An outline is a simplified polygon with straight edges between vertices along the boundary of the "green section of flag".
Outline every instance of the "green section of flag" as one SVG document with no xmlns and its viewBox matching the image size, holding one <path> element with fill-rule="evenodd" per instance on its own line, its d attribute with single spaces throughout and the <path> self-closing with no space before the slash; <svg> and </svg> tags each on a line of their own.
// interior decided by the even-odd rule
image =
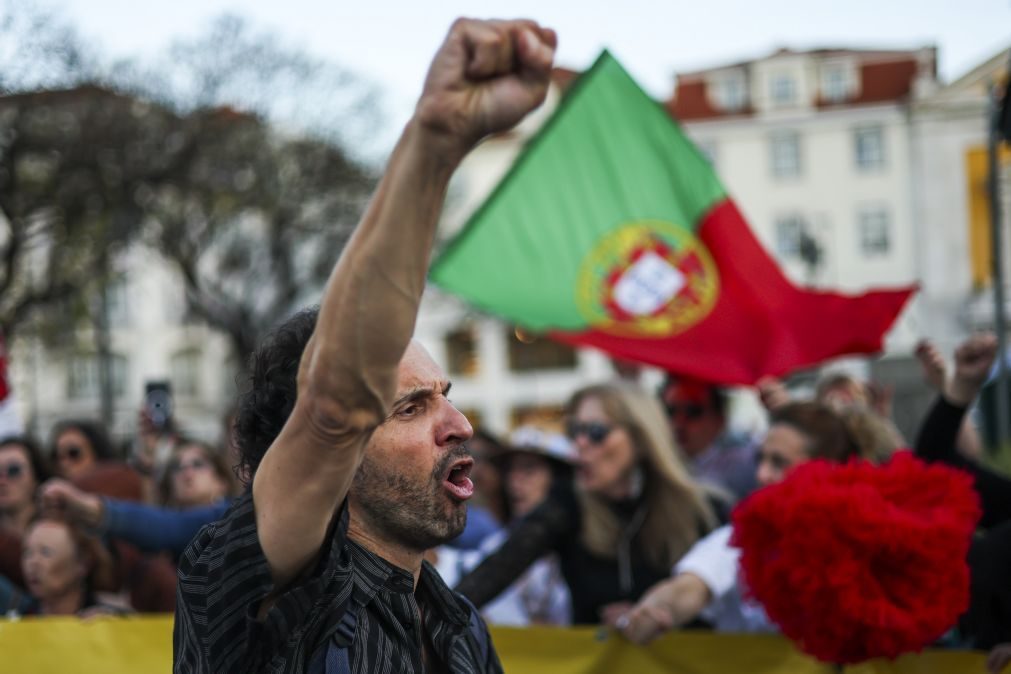
<svg viewBox="0 0 1011 674">
<path fill-rule="evenodd" d="M 534 330 L 583 330 L 588 324 L 575 305 L 576 281 L 582 261 L 604 236 L 632 220 L 654 219 L 693 229 L 702 216 L 726 194 L 709 165 L 659 104 L 651 99 L 606 50 L 579 80 L 490 197 L 435 262 L 429 275 L 436 284 L 486 310 Z"/>
</svg>

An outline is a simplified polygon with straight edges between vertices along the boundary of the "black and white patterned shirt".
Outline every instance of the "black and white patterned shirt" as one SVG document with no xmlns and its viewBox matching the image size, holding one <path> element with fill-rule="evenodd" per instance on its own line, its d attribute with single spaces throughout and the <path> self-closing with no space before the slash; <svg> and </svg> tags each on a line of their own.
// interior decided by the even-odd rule
<svg viewBox="0 0 1011 674">
<path fill-rule="evenodd" d="M 350 604 L 353 591 L 362 606 L 348 657 L 352 674 L 447 672 L 458 674 L 503 672 L 490 641 L 485 654 L 471 631 L 471 605 L 450 590 L 431 566 L 424 562 L 416 591 L 411 573 L 395 566 L 347 538 L 348 516 L 346 502 L 336 527 L 317 565 L 282 594 L 261 622 L 256 619 L 260 604 L 272 589 L 271 575 L 258 538 L 252 497 L 249 492 L 239 498 L 222 520 L 204 527 L 181 558 L 174 635 L 174 672 L 190 674 L 220 674 L 257 672 L 304 673 L 331 648 L 338 626 Z M 479 621 L 479 628 L 488 639 L 485 624 Z"/>
</svg>

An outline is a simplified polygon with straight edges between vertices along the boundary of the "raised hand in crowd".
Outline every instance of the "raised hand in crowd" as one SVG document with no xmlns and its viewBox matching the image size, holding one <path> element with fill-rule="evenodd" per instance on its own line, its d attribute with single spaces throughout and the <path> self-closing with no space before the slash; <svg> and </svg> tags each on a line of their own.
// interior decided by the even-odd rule
<svg viewBox="0 0 1011 674">
<path fill-rule="evenodd" d="M 925 380 L 934 390 L 940 393 L 944 391 L 948 375 L 946 362 L 944 356 L 935 344 L 930 339 L 922 339 L 917 345 L 914 352 L 922 367 Z"/>
<path fill-rule="evenodd" d="M 969 338 L 956 349 L 954 356 L 955 365 L 953 375 L 944 390 L 945 397 L 952 403 L 963 406 L 969 406 L 979 393 L 988 377 L 997 354 L 997 339 L 993 333 L 980 333 Z"/>
<path fill-rule="evenodd" d="M 41 485 L 39 497 L 43 512 L 55 516 L 67 518 L 82 526 L 92 529 L 97 528 L 102 520 L 103 504 L 101 497 L 97 495 L 83 491 L 64 479 L 54 478 Z"/>
<path fill-rule="evenodd" d="M 770 376 L 765 376 L 758 380 L 756 387 L 759 398 L 766 410 L 772 411 L 790 402 L 791 397 L 784 383 L 780 379 Z"/>
</svg>

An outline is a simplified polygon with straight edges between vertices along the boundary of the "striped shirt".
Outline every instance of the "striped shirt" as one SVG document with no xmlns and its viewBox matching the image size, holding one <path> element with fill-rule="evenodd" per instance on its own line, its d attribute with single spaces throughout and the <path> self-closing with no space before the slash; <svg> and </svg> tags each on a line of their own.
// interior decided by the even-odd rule
<svg viewBox="0 0 1011 674">
<path fill-rule="evenodd" d="M 470 632 L 471 605 L 451 591 L 427 562 L 423 565 L 416 591 L 411 573 L 392 564 L 347 538 L 348 510 L 345 503 L 339 521 L 316 566 L 282 593 L 262 621 L 257 620 L 258 607 L 272 589 L 271 575 L 258 538 L 252 497 L 249 492 L 239 498 L 222 520 L 204 527 L 180 559 L 178 593 L 174 635 L 175 673 L 218 674 L 257 672 L 284 673 L 309 672 L 311 663 L 330 649 L 341 619 L 351 604 L 352 593 L 362 607 L 348 655 L 352 674 L 447 672 L 462 674 L 503 671 L 492 646 L 482 659 L 480 646 Z"/>
</svg>

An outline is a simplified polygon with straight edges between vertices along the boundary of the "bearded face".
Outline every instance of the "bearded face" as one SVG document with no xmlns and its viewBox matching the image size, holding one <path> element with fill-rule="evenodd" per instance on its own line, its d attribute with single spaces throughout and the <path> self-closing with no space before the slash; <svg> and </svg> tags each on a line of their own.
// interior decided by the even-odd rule
<svg viewBox="0 0 1011 674">
<path fill-rule="evenodd" d="M 462 532 L 466 522 L 466 502 L 473 494 L 473 484 L 468 476 L 473 462 L 464 444 L 473 433 L 470 423 L 448 400 L 449 384 L 441 370 L 419 345 L 412 343 L 401 362 L 398 374 L 398 397 L 392 406 L 390 415 L 373 433 L 349 492 L 353 517 L 368 534 L 412 550 L 423 551 L 450 541 Z"/>
<path fill-rule="evenodd" d="M 454 469 L 454 464 L 470 462 L 470 454 L 464 446 L 459 445 L 443 456 L 428 474 L 415 474 L 382 461 L 377 461 L 366 454 L 351 486 L 351 494 L 359 512 L 375 528 L 382 531 L 389 540 L 394 540 L 413 550 L 426 550 L 448 542 L 463 533 L 466 521 L 466 504 L 446 487 L 446 480 L 467 480 L 463 467 Z"/>
</svg>

